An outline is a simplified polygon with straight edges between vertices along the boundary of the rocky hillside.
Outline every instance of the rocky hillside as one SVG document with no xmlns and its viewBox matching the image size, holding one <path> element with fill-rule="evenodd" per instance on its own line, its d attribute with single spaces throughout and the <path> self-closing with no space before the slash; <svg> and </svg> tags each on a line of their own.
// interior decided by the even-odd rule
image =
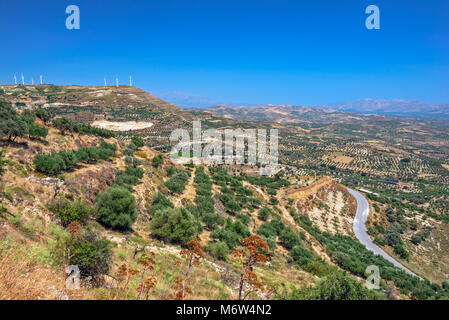
<svg viewBox="0 0 449 320">
<path fill-rule="evenodd" d="M 299 175 L 290 166 L 282 166 L 281 172 L 271 177 L 254 176 L 254 168 L 242 166 L 212 167 L 174 164 L 166 155 L 144 144 L 147 137 L 140 131 L 116 133 L 86 125 L 97 118 L 99 111 L 92 116 L 66 118 L 60 116 L 88 112 L 88 108 L 79 110 L 83 96 L 75 97 L 71 106 L 51 104 L 76 94 L 89 94 L 89 104 L 97 93 L 100 101 L 96 107 L 111 111 L 103 120 L 107 121 L 130 120 L 147 121 L 154 118 L 137 117 L 138 110 L 150 110 L 138 103 L 128 109 L 124 105 L 139 96 L 135 90 L 132 98 L 116 93 L 110 102 L 104 94 L 105 88 L 38 87 L 36 97 L 33 88 L 19 86 L 3 89 L 2 95 L 13 102 L 0 101 L 1 164 L 0 253 L 0 299 L 237 299 L 240 291 L 248 299 L 419 299 L 448 297 L 447 284 L 421 283 L 365 249 L 353 236 L 351 226 L 355 213 L 355 201 L 337 181 L 329 177 Z M 366 267 L 375 263 L 384 271 L 379 290 L 368 290 L 364 285 Z M 66 266 L 78 266 L 81 283 L 79 290 L 66 287 Z M 155 101 L 161 112 L 176 112 L 176 107 Z M 242 268 L 242 262 L 252 264 L 249 275 Z M 178 116 L 184 120 L 192 115 L 181 110 Z M 336 282 L 347 291 L 334 291 Z M 253 248 L 257 248 L 257 259 L 252 260 Z M 217 119 L 223 126 L 226 120 Z M 23 90 L 15 94 L 10 91 Z"/>
</svg>

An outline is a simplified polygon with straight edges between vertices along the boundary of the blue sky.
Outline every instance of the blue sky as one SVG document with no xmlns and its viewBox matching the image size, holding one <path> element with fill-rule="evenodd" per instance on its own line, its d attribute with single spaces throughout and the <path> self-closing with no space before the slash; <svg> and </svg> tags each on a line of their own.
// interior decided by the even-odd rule
<svg viewBox="0 0 449 320">
<path fill-rule="evenodd" d="M 180 99 L 243 104 L 285 104 L 312 105 L 363 98 L 396 98 L 437 102 L 449 102 L 449 1 L 437 0 L 422 1 L 384 0 L 359 1 L 353 0 L 310 0 L 304 1 L 268 0 L 248 1 L 244 0 L 84 1 L 75 0 L 39 1 L 0 1 L 0 84 L 13 83 L 13 75 L 24 74 L 27 83 L 43 74 L 45 82 L 57 84 L 102 85 L 104 75 L 111 84 L 117 75 L 123 84 L 127 84 L 129 75 L 133 76 L 135 85 L 145 90 L 168 98 L 176 96 Z M 365 7 L 375 3 L 380 9 L 381 30 L 366 30 L 365 25 Z M 81 30 L 67 30 L 65 8 L 71 4 L 79 5 L 81 13 Z"/>
</svg>

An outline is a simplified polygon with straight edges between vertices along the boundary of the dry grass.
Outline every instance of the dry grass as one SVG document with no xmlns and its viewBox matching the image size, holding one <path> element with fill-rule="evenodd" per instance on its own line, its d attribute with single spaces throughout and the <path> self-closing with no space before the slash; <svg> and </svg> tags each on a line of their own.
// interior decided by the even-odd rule
<svg viewBox="0 0 449 320">
<path fill-rule="evenodd" d="M 59 288 L 64 288 L 65 284 L 64 279 L 53 271 L 44 268 L 38 263 L 35 255 L 24 248 L 14 244 L 0 247 L 0 300 L 18 300 L 57 299 L 57 293 Z"/>
</svg>

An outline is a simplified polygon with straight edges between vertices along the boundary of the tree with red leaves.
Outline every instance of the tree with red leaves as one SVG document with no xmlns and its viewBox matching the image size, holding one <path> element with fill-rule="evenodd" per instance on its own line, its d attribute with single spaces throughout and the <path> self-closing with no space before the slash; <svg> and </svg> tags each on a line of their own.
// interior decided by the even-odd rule
<svg viewBox="0 0 449 320">
<path fill-rule="evenodd" d="M 180 255 L 186 256 L 188 259 L 188 263 L 187 270 L 184 277 L 184 281 L 177 279 L 177 285 L 181 290 L 177 291 L 176 298 L 181 300 L 185 299 L 187 293 L 191 293 L 191 290 L 187 287 L 193 266 L 198 265 L 200 260 L 200 258 L 204 258 L 204 251 L 200 243 L 199 238 L 194 238 L 187 243 L 188 249 L 184 249 L 180 251 Z M 180 285 L 182 281 L 182 286 Z"/>
<path fill-rule="evenodd" d="M 137 299 L 140 300 L 147 300 L 151 289 L 155 287 L 157 281 L 156 277 L 152 275 L 147 277 L 145 277 L 147 271 L 153 271 L 155 262 L 154 257 L 155 256 L 153 252 L 149 253 L 144 253 L 138 258 L 137 263 L 142 267 L 141 274 L 137 291 L 138 292 Z M 119 283 L 117 289 L 114 299 L 115 300 L 119 298 L 121 292 L 125 292 L 131 279 L 139 274 L 139 270 L 135 269 L 131 267 L 124 262 L 119 268 L 116 277 Z"/>
<path fill-rule="evenodd" d="M 145 253 L 139 258 L 138 263 L 143 268 L 142 272 L 141 279 L 138 289 L 139 293 L 138 300 L 142 300 L 144 293 L 147 301 L 150 290 L 155 287 L 156 283 L 156 277 L 152 276 L 145 278 L 145 274 L 147 270 L 151 271 L 154 270 L 154 266 L 155 262 L 154 257 L 154 253 L 150 251 L 150 255 Z"/>
<path fill-rule="evenodd" d="M 242 271 L 239 283 L 239 291 L 238 300 L 244 300 L 251 292 L 264 291 L 264 284 L 259 280 L 252 267 L 257 263 L 263 264 L 267 262 L 268 260 L 267 254 L 269 253 L 269 247 L 261 236 L 253 234 L 249 237 L 240 240 L 243 247 L 235 249 L 231 255 L 235 259 L 242 263 Z M 243 288 L 246 281 L 250 289 L 243 297 Z"/>
</svg>

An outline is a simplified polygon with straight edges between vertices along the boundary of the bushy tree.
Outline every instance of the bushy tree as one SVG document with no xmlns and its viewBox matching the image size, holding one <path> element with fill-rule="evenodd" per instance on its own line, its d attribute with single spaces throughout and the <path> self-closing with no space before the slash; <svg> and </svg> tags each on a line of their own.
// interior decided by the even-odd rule
<svg viewBox="0 0 449 320">
<path fill-rule="evenodd" d="M 169 208 L 162 210 L 158 210 L 154 215 L 150 225 L 152 233 L 155 237 L 171 242 L 185 244 L 195 237 L 197 234 L 197 228 L 194 217 L 192 215 L 186 208 L 182 207 L 176 208 Z"/>
<path fill-rule="evenodd" d="M 166 196 L 159 192 L 158 192 L 154 194 L 153 198 L 153 202 L 151 207 L 149 210 L 150 215 L 154 215 L 156 211 L 161 210 L 163 210 L 167 208 L 173 208 L 174 206 Z"/>
<path fill-rule="evenodd" d="M 120 186 L 115 185 L 100 193 L 96 198 L 95 203 L 97 210 L 97 215 L 98 221 L 105 225 L 105 226 L 120 230 L 129 230 L 136 219 L 137 213 L 135 199 L 129 190 Z"/>
<path fill-rule="evenodd" d="M 46 137 L 48 133 L 48 129 L 46 127 L 40 126 L 34 123 L 30 123 L 29 125 L 28 123 L 28 134 L 30 138 L 44 138 Z"/>
<path fill-rule="evenodd" d="M 28 126 L 26 122 L 18 118 L 9 118 L 11 119 L 1 120 L 0 118 L 0 135 L 3 137 L 7 137 L 8 141 L 12 142 L 15 141 L 17 137 L 25 137 L 28 132 Z"/>
<path fill-rule="evenodd" d="M 229 249 L 225 242 L 212 242 L 208 244 L 208 246 L 204 249 L 211 255 L 216 259 L 224 261 L 226 261 L 227 258 L 229 254 Z"/>
<path fill-rule="evenodd" d="M 133 156 L 126 156 L 125 159 L 125 164 L 128 166 L 134 167 L 135 168 L 143 163 L 142 162 L 142 161 Z"/>
<path fill-rule="evenodd" d="M 189 178 L 189 174 L 184 170 L 178 170 L 178 172 L 174 173 L 172 177 L 165 183 L 165 186 L 171 191 L 175 193 L 181 193 L 185 188 L 187 182 Z"/>
<path fill-rule="evenodd" d="M 131 136 L 131 140 L 134 145 L 138 148 L 143 147 L 145 145 L 143 139 L 141 137 L 137 136 L 133 136 L 132 138 Z"/>
<path fill-rule="evenodd" d="M 63 170 L 65 169 L 65 164 L 64 160 L 61 156 L 56 153 L 48 154 L 47 154 L 40 153 L 35 156 L 34 161 L 34 165 L 36 170 L 43 173 L 50 174 L 55 174 L 59 173 Z"/>
<path fill-rule="evenodd" d="M 70 262 L 73 265 L 77 265 L 79 268 L 81 276 L 86 277 L 90 276 L 96 279 L 99 275 L 108 273 L 112 265 L 112 255 L 111 242 L 104 237 L 102 237 L 97 233 L 91 232 L 87 232 L 80 238 L 73 242 L 70 248 L 71 255 Z"/>
<path fill-rule="evenodd" d="M 94 210 L 85 201 L 81 200 L 71 201 L 65 198 L 59 198 L 49 202 L 48 206 L 49 210 L 53 212 L 56 216 L 60 218 L 62 226 L 66 227 L 73 222 L 77 222 L 81 224 L 85 224 L 89 218 L 94 215 Z"/>
<path fill-rule="evenodd" d="M 316 288 L 312 289 L 309 297 L 310 299 L 325 300 L 364 300 L 372 297 L 374 295 L 369 292 L 369 290 L 363 287 L 362 283 L 352 278 L 345 273 L 341 272 L 334 272 L 329 274 L 326 278 L 318 282 Z"/>
<path fill-rule="evenodd" d="M 240 239 L 250 236 L 250 233 L 246 226 L 240 221 L 233 221 L 228 218 L 225 226 L 214 230 L 211 234 L 211 238 L 219 240 L 226 243 L 229 248 L 232 249 L 238 246 Z"/>
<path fill-rule="evenodd" d="M 279 238 L 279 239 L 282 244 L 285 248 L 290 249 L 294 248 L 296 245 L 300 244 L 300 240 L 298 236 L 292 231 L 287 229 L 285 229 L 280 233 Z"/>
<path fill-rule="evenodd" d="M 18 137 L 24 137 L 28 132 L 28 127 L 27 123 L 18 116 L 15 111 L 9 105 L 5 105 L 1 106 L 1 101 L 0 103 L 0 137 L 6 137 L 8 141 L 13 142 Z"/>
<path fill-rule="evenodd" d="M 266 207 L 264 207 L 259 211 L 258 216 L 259 218 L 264 221 L 268 220 L 268 219 L 270 215 L 270 210 Z"/>
<path fill-rule="evenodd" d="M 212 213 L 207 213 L 203 214 L 201 218 L 202 222 L 204 222 L 207 228 L 212 229 L 214 229 L 218 227 L 219 225 L 223 225 L 224 223 L 224 218 L 218 214 L 214 212 Z"/>
<path fill-rule="evenodd" d="M 158 155 L 152 158 L 152 166 L 156 168 L 163 164 L 163 158 L 161 154 Z"/>
<path fill-rule="evenodd" d="M 133 143 L 131 142 L 122 149 L 122 153 L 126 156 L 132 156 L 135 154 L 133 153 L 137 151 L 137 146 Z"/>
<path fill-rule="evenodd" d="M 312 261 L 313 257 L 313 254 L 308 250 L 304 247 L 299 245 L 295 247 L 290 251 L 290 254 L 294 261 L 303 267 L 307 265 L 308 263 Z"/>
<path fill-rule="evenodd" d="M 239 291 L 238 299 L 243 300 L 252 292 L 260 292 L 264 290 L 264 286 L 257 276 L 254 272 L 253 265 L 256 264 L 262 265 L 268 260 L 267 253 L 269 253 L 269 249 L 263 238 L 257 235 L 252 235 L 241 240 L 242 248 L 235 249 L 232 254 L 232 257 L 240 263 L 242 269 L 239 282 Z M 243 290 L 245 283 L 249 289 L 244 294 Z"/>
<path fill-rule="evenodd" d="M 37 118 L 38 118 L 44 122 L 44 124 L 46 124 L 51 120 L 53 116 L 52 112 L 51 112 L 47 109 L 41 108 L 39 108 L 35 110 L 35 114 Z"/>
<path fill-rule="evenodd" d="M 63 136 L 66 132 L 70 132 L 73 131 L 74 125 L 74 123 L 70 118 L 66 117 L 59 117 L 53 120 L 53 126 L 60 131 L 60 132 Z"/>
</svg>

